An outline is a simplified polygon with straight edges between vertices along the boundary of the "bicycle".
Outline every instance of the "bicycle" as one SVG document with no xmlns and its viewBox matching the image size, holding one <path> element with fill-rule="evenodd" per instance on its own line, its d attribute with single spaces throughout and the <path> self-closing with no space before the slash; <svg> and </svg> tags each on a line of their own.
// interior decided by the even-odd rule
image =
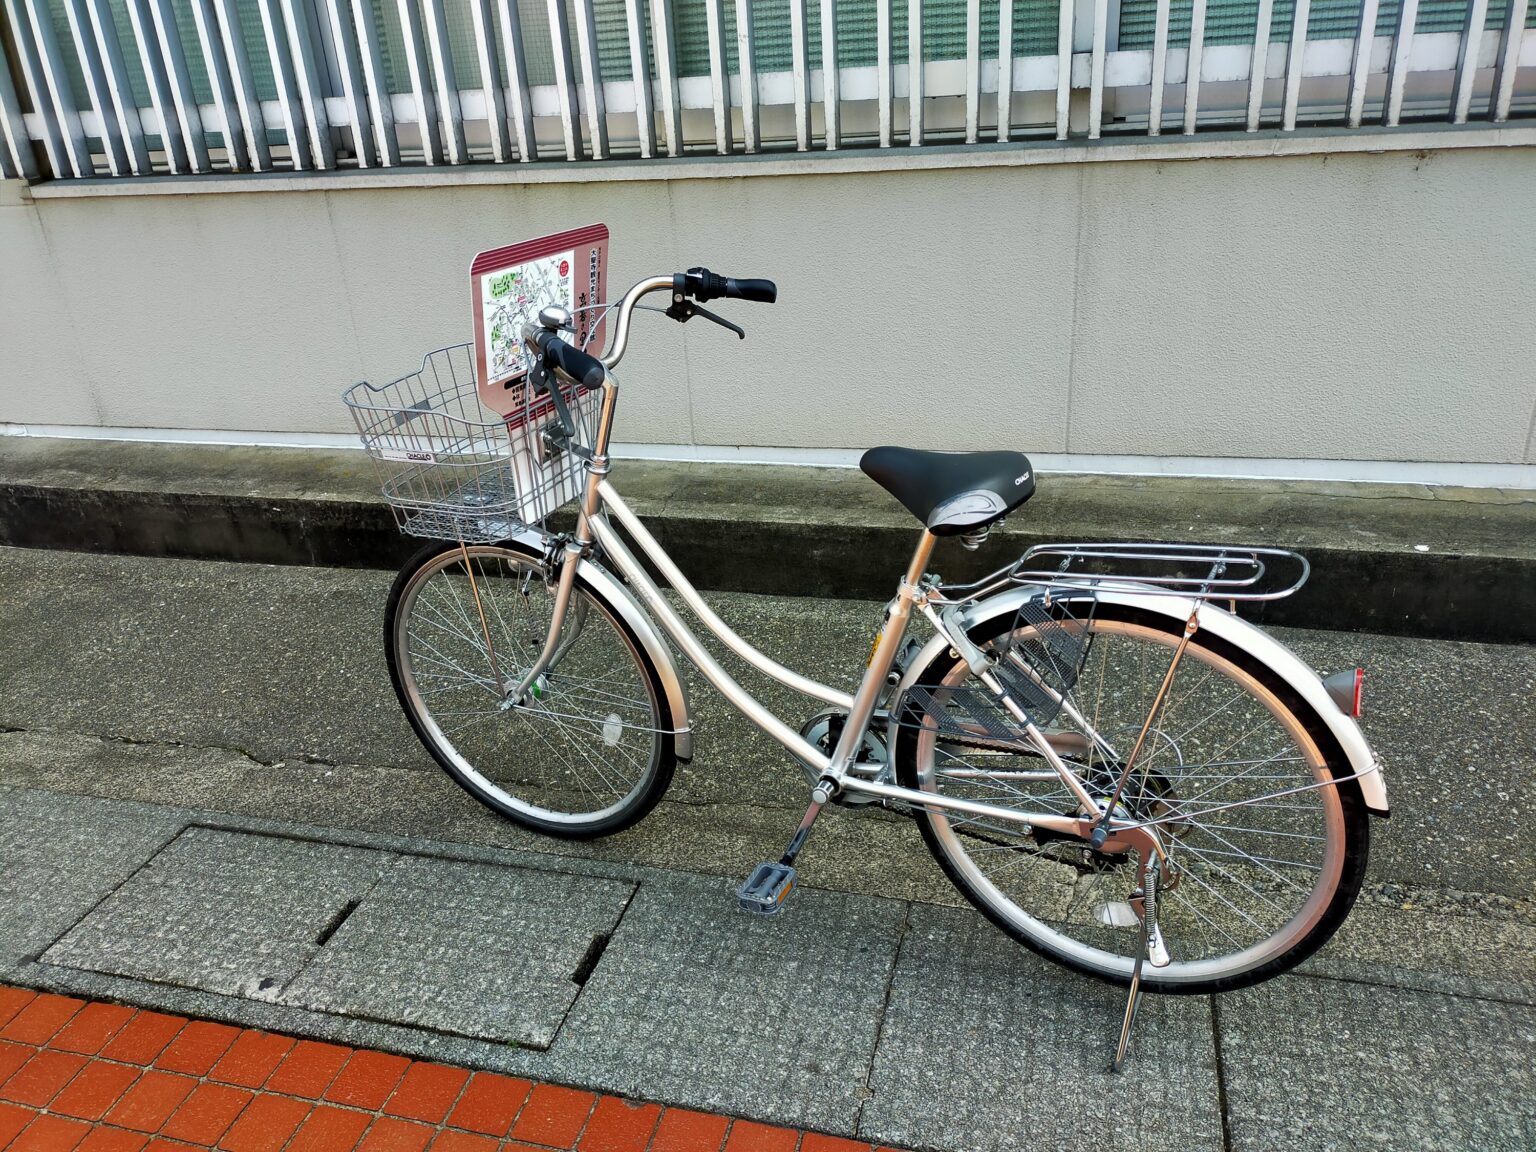
<svg viewBox="0 0 1536 1152">
<path fill-rule="evenodd" d="M 345 394 L 403 532 L 433 539 L 401 569 L 388 598 L 384 639 L 394 690 L 419 739 L 448 774 L 480 802 L 522 826 L 557 837 L 602 837 L 633 825 L 656 805 L 693 747 L 688 696 L 667 639 L 723 694 L 807 770 L 811 802 L 780 859 L 757 867 L 736 894 L 745 911 L 770 915 L 782 910 L 811 827 L 828 803 L 876 803 L 911 814 L 947 878 L 994 925 L 1053 962 L 1129 988 L 1113 1068 L 1123 1064 L 1141 992 L 1212 993 L 1248 986 L 1287 971 L 1323 946 L 1351 910 L 1367 865 L 1370 815 L 1389 814 L 1380 765 L 1358 728 L 1360 670 L 1322 679 L 1280 643 L 1236 614 L 1237 603 L 1286 597 L 1307 580 L 1307 560 L 1278 547 L 1130 543 L 1042 545 L 978 582 L 951 585 L 926 570 L 937 543 L 952 539 L 971 549 L 1034 494 L 1034 469 L 1020 452 L 935 453 L 896 447 L 871 448 L 859 465 L 923 523 L 916 546 L 883 619 L 858 688 L 850 694 L 806 678 L 758 651 L 719 618 L 611 485 L 609 446 L 633 312 L 646 295 L 667 292 L 673 319 L 703 317 L 745 334 L 701 305 L 718 297 L 773 303 L 776 286 L 697 270 L 641 280 L 616 303 L 613 345 L 598 358 L 566 341 L 571 313 L 548 307 L 522 333 L 530 364 L 515 420 L 481 411 L 466 345 L 430 353 L 419 372 L 383 387 L 359 383 Z M 625 534 L 708 631 L 750 666 L 824 706 L 799 729 L 768 711 L 716 661 L 652 579 Z M 580 502 L 573 531 L 549 532 L 546 517 L 572 499 Z M 907 635 L 916 615 L 932 629 L 926 641 Z"/>
</svg>

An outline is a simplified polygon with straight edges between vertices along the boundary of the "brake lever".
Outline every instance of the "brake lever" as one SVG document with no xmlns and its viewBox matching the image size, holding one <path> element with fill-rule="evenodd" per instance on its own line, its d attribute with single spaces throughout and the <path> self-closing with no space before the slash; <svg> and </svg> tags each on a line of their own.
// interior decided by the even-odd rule
<svg viewBox="0 0 1536 1152">
<path fill-rule="evenodd" d="M 681 323 L 685 323 L 695 315 L 700 316 L 735 333 L 739 339 L 745 339 L 746 334 L 743 328 L 704 308 L 691 301 L 682 300 L 673 302 L 666 310 L 664 314 Z"/>
</svg>

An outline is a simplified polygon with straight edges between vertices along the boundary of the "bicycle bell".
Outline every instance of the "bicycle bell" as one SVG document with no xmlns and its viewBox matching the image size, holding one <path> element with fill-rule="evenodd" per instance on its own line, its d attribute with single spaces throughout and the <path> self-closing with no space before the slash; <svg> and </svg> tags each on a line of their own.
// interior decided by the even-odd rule
<svg viewBox="0 0 1536 1152">
<path fill-rule="evenodd" d="M 550 305 L 541 309 L 538 315 L 538 319 L 541 326 L 550 331 L 573 331 L 573 317 L 571 311 L 563 306 L 555 305 Z"/>
</svg>

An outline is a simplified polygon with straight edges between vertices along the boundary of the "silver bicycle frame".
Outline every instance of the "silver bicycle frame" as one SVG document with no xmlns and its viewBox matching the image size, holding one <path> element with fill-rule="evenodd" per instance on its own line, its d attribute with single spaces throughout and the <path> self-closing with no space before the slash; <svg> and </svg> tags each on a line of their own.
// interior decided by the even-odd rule
<svg viewBox="0 0 1536 1152">
<path fill-rule="evenodd" d="M 619 385 L 610 371 L 604 377 L 601 409 L 574 539 L 565 550 L 550 629 L 543 652 L 513 692 L 517 699 L 545 669 L 556 654 L 575 573 L 594 543 L 602 548 L 676 646 L 739 711 L 797 758 L 817 770 L 830 790 L 858 793 L 888 801 L 1081 835 L 1099 815 L 1081 781 L 1039 730 L 1010 699 L 1002 701 L 1022 724 L 1030 742 L 1081 805 L 1081 816 L 1025 812 L 866 780 L 849 773 L 895 664 L 915 606 L 926 606 L 927 594 L 921 581 L 937 538 L 924 529 L 893 601 L 858 689 L 852 696 L 786 668 L 743 639 L 715 613 L 606 479 L 611 466 L 608 450 Z M 795 691 L 848 711 L 848 718 L 830 757 L 760 702 L 718 663 L 667 599 L 615 527 L 616 521 L 693 613 L 719 641 L 748 664 Z M 630 317 L 636 302 L 649 292 L 672 289 L 671 278 L 655 277 L 636 284 L 620 303 L 612 345 L 602 360 L 607 369 L 619 362 L 627 346 Z M 1108 824 L 1111 833 L 1134 825 L 1116 819 Z M 954 641 L 942 622 L 930 616 L 939 632 Z"/>
</svg>

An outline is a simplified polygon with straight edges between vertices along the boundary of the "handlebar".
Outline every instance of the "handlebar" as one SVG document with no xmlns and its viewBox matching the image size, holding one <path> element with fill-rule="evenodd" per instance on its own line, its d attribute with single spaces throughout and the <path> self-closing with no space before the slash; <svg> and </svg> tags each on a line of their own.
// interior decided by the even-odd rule
<svg viewBox="0 0 1536 1152">
<path fill-rule="evenodd" d="M 589 390 L 601 386 L 605 376 L 605 368 L 602 361 L 564 341 L 558 332 L 535 325 L 527 325 L 524 330 L 524 340 L 534 345 L 543 356 L 545 366 L 559 369 L 574 380 L 584 389 Z"/>
<path fill-rule="evenodd" d="M 777 289 L 772 281 L 760 279 L 739 279 L 718 276 L 701 267 L 674 275 L 648 277 L 633 285 L 615 308 L 616 315 L 609 348 L 601 358 L 601 364 L 610 369 L 617 365 L 627 350 L 632 313 L 640 300 L 649 294 L 664 291 L 669 293 L 675 305 L 690 297 L 702 301 L 721 297 L 776 303 Z"/>
</svg>

